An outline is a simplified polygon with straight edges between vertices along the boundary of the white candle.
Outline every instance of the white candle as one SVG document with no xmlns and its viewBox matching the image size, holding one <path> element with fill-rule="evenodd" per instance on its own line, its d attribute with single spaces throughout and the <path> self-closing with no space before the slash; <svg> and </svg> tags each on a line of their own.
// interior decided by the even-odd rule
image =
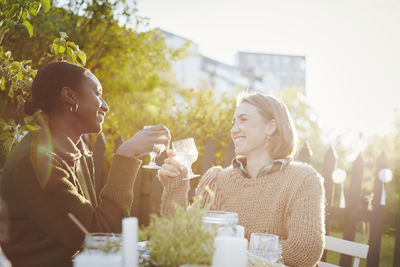
<svg viewBox="0 0 400 267">
<path fill-rule="evenodd" d="M 122 258 L 121 254 L 117 253 L 116 254 L 112 253 L 109 254 L 105 253 L 90 253 L 82 252 L 75 257 L 73 261 L 74 262 L 73 266 L 76 267 L 105 267 L 116 266 L 114 267 L 122 266 Z"/>
<path fill-rule="evenodd" d="M 138 265 L 137 246 L 137 240 L 138 222 L 137 218 L 131 217 L 127 218 L 124 218 L 122 222 L 122 230 L 123 246 L 122 244 L 123 252 L 123 266 L 126 267 L 137 267 Z"/>
<path fill-rule="evenodd" d="M 246 267 L 247 263 L 247 239 L 243 238 L 234 237 L 226 236 L 218 236 L 214 238 L 214 243 L 215 251 L 213 257 L 212 267 L 227 267 L 225 266 L 234 267 Z"/>
</svg>

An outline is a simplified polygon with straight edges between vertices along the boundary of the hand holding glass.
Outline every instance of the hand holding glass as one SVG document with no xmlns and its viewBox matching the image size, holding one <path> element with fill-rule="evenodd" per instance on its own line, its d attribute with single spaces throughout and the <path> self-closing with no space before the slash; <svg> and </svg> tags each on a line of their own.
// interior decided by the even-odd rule
<svg viewBox="0 0 400 267">
<path fill-rule="evenodd" d="M 201 175 L 195 174 L 193 172 L 191 168 L 192 164 L 192 163 L 196 161 L 198 157 L 198 152 L 193 138 L 186 138 L 188 139 L 184 139 L 172 142 L 172 147 L 174 151 L 175 149 L 176 155 L 176 159 L 183 164 L 188 171 L 188 175 L 185 179 L 184 177 L 183 180 L 191 179 L 192 178 L 198 177 Z"/>
<path fill-rule="evenodd" d="M 143 168 L 152 169 L 161 169 L 161 167 L 157 165 L 155 161 L 157 154 L 157 152 L 153 151 L 149 153 L 150 157 L 150 161 L 149 164 L 143 166 Z M 160 155 L 166 148 L 167 147 L 163 144 L 154 144 L 153 149 L 156 149 Z M 153 126 L 144 126 L 144 129 L 148 129 L 152 127 Z M 160 137 L 163 138 L 165 137 Z"/>
</svg>

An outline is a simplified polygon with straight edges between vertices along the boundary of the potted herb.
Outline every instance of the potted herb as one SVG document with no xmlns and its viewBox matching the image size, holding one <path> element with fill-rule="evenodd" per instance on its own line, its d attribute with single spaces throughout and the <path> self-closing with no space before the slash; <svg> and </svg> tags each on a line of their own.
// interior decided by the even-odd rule
<svg viewBox="0 0 400 267">
<path fill-rule="evenodd" d="M 191 209 L 187 210 L 181 206 L 175 204 L 175 214 L 169 217 L 152 214 L 149 225 L 141 230 L 139 234 L 139 239 L 148 241 L 147 246 L 149 250 L 149 266 L 177 267 L 185 264 L 192 265 L 211 265 L 212 258 L 214 250 L 213 243 L 216 232 L 209 227 L 205 227 L 202 223 L 202 217 L 207 215 L 207 208 L 200 208 L 200 205 L 193 205 Z"/>
</svg>

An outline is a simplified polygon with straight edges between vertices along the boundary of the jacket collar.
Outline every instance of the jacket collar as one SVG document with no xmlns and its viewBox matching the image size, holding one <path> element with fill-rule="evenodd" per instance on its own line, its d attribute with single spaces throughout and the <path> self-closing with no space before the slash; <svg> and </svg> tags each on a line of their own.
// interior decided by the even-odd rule
<svg viewBox="0 0 400 267">
<path fill-rule="evenodd" d="M 45 143 L 47 143 L 47 150 L 58 155 L 58 156 L 64 160 L 69 161 L 69 160 L 74 161 L 79 160 L 83 156 L 88 157 L 92 156 L 92 153 L 84 142 L 81 137 L 76 145 L 65 133 L 58 129 L 50 129 L 49 124 L 49 117 L 42 112 L 36 115 L 35 119 L 41 127 L 41 134 L 45 140 Z"/>
</svg>

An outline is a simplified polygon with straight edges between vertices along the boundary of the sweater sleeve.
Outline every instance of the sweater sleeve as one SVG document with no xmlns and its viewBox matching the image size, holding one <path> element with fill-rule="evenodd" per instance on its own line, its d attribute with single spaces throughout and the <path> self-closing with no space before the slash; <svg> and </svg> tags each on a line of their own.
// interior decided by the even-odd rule
<svg viewBox="0 0 400 267">
<path fill-rule="evenodd" d="M 26 210 L 31 220 L 45 232 L 67 246 L 77 249 L 82 245 L 84 235 L 70 219 L 67 213 L 72 213 L 85 226 L 89 232 L 121 232 L 121 219 L 129 215 L 133 199 L 133 186 L 141 161 L 137 159 L 114 155 L 108 179 L 101 193 L 97 208 L 78 191 L 79 186 L 62 164 L 53 158 L 51 164 L 43 164 L 49 161 L 48 155 L 40 153 L 28 161 L 27 169 L 16 170 L 13 176 L 14 184 L 19 200 Z M 47 165 L 51 167 L 44 173 L 45 169 L 35 167 L 35 165 Z"/>
<path fill-rule="evenodd" d="M 174 203 L 190 209 L 188 206 L 188 193 L 190 189 L 189 181 L 184 181 L 180 178 L 172 178 L 161 176 L 159 178 L 164 187 L 161 202 L 161 213 L 165 215 L 170 215 L 174 213 Z M 213 167 L 206 172 L 201 179 L 196 190 L 196 197 L 199 197 L 201 194 L 201 205 L 204 206 L 210 202 L 210 196 L 207 191 L 206 187 L 210 188 L 211 191 L 215 192 L 216 188 L 216 179 L 217 175 L 221 169 L 220 167 Z"/>
<path fill-rule="evenodd" d="M 189 180 L 182 180 L 182 177 L 174 178 L 159 175 L 159 179 L 163 186 L 163 191 L 161 199 L 161 214 L 166 215 L 173 215 L 175 211 L 174 204 L 177 204 L 186 208 L 188 204 L 188 194 L 190 187 Z"/>
<path fill-rule="evenodd" d="M 286 220 L 287 238 L 281 241 L 282 247 L 282 256 L 285 264 L 294 267 L 308 267 L 315 266 L 319 261 L 323 251 L 325 230 L 324 218 L 325 196 L 323 185 L 322 178 L 315 172 L 306 176 L 303 182 L 289 207 L 289 211 Z"/>
</svg>

